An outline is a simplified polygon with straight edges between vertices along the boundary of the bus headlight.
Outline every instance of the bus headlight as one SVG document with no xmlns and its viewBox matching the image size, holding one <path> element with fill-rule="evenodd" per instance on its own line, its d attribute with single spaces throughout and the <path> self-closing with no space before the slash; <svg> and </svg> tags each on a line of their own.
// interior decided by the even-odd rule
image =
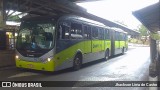
<svg viewBox="0 0 160 90">
<path fill-rule="evenodd" d="M 42 59 L 40 60 L 44 63 L 50 62 L 51 61 L 53 57 L 48 57 L 50 58 Z"/>
<path fill-rule="evenodd" d="M 50 62 L 51 60 L 51 58 L 47 58 L 47 61 Z"/>
<path fill-rule="evenodd" d="M 18 55 L 14 56 L 17 58 L 15 59 L 19 59 L 19 56 Z"/>
</svg>

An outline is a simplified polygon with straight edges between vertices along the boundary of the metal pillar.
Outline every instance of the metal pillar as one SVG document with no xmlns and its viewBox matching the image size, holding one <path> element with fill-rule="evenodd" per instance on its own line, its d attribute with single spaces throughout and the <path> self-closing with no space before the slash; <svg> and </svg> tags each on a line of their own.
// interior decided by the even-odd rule
<svg viewBox="0 0 160 90">
<path fill-rule="evenodd" d="M 158 63 L 159 65 L 158 60 L 158 56 L 157 45 L 157 41 L 153 39 L 150 37 L 150 52 L 151 62 L 149 68 L 149 81 L 158 81 L 158 65 L 159 67 Z M 149 90 L 158 90 L 158 88 L 156 87 L 149 87 Z"/>
<path fill-rule="evenodd" d="M 3 30 L 5 26 L 6 23 L 5 18 L 6 14 L 4 6 L 4 0 L 0 0 L 0 29 Z"/>
<path fill-rule="evenodd" d="M 151 38 L 150 39 L 150 50 L 151 62 L 154 62 L 155 58 L 156 60 L 157 54 L 157 47 L 156 40 L 155 40 Z"/>
<path fill-rule="evenodd" d="M 149 69 L 149 76 L 155 78 L 153 77 L 157 77 L 158 73 L 157 67 L 158 63 L 158 56 L 157 45 L 157 41 L 153 39 L 150 37 L 150 51 L 151 63 Z"/>
</svg>

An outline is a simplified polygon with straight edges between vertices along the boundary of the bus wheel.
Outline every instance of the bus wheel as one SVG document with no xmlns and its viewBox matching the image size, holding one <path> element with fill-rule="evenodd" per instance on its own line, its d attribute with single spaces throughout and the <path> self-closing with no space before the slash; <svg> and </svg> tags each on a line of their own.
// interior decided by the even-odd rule
<svg viewBox="0 0 160 90">
<path fill-rule="evenodd" d="M 109 50 L 106 50 L 105 54 L 105 58 L 103 59 L 108 60 L 109 58 Z"/>
<path fill-rule="evenodd" d="M 82 61 L 80 55 L 76 55 L 76 56 L 73 63 L 73 69 L 75 70 L 79 70 L 81 67 Z"/>
<path fill-rule="evenodd" d="M 122 50 L 122 56 L 124 53 L 124 46 Z"/>
</svg>

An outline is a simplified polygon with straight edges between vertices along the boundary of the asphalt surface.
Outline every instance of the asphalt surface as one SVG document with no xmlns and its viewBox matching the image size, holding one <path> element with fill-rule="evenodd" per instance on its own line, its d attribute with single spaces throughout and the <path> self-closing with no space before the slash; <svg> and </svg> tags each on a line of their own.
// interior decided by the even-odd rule
<svg viewBox="0 0 160 90">
<path fill-rule="evenodd" d="M 14 66 L 10 67 L 1 68 L 0 71 L 0 80 L 3 81 L 148 81 L 149 76 L 149 72 L 150 56 L 149 47 L 132 47 L 123 55 L 119 55 L 109 59 L 108 61 L 100 60 L 98 60 L 94 62 L 85 64 L 80 70 L 76 71 L 72 71 L 72 69 L 61 70 L 61 71 L 51 73 L 39 71 L 30 70 L 20 69 L 15 68 Z M 56 87 L 52 88 L 47 88 L 47 90 L 70 90 L 74 89 L 79 90 L 148 90 L 148 87 Z M 36 89 L 40 90 L 45 88 L 29 88 L 32 89 Z M 8 90 L 9 88 L 8 89 L 4 88 L 0 88 L 0 89 Z M 27 88 L 23 88 L 23 90 L 28 90 Z M 17 88 L 16 88 L 13 89 L 17 90 Z M 18 88 L 18 89 L 22 89 L 20 88 Z"/>
</svg>

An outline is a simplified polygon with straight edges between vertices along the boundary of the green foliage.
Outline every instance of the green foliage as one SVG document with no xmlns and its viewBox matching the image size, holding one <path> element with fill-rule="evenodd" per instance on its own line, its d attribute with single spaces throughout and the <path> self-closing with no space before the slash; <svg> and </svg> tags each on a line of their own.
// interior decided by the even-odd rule
<svg viewBox="0 0 160 90">
<path fill-rule="evenodd" d="M 147 28 L 143 25 L 140 25 L 138 31 L 139 31 L 141 36 L 148 36 L 149 35 L 148 32 Z"/>
<path fill-rule="evenodd" d="M 140 25 L 138 29 L 138 30 L 140 33 L 141 39 L 140 39 L 143 43 L 144 45 L 148 39 L 147 36 L 149 36 L 149 32 L 145 26 L 144 25 Z"/>
<path fill-rule="evenodd" d="M 155 40 L 160 40 L 160 35 L 157 33 L 150 33 L 151 38 Z"/>
<path fill-rule="evenodd" d="M 151 38 L 155 40 L 160 40 L 160 34 L 156 33 L 149 32 L 151 33 L 149 34 L 147 29 L 144 25 L 140 25 L 138 30 L 139 30 L 141 36 L 145 36 L 145 39 L 146 39 L 146 36 L 150 35 Z M 145 40 L 143 40 L 145 41 L 147 40 Z"/>
<path fill-rule="evenodd" d="M 138 39 L 132 38 L 131 38 L 127 41 L 131 43 L 142 44 L 142 41 Z"/>
</svg>

